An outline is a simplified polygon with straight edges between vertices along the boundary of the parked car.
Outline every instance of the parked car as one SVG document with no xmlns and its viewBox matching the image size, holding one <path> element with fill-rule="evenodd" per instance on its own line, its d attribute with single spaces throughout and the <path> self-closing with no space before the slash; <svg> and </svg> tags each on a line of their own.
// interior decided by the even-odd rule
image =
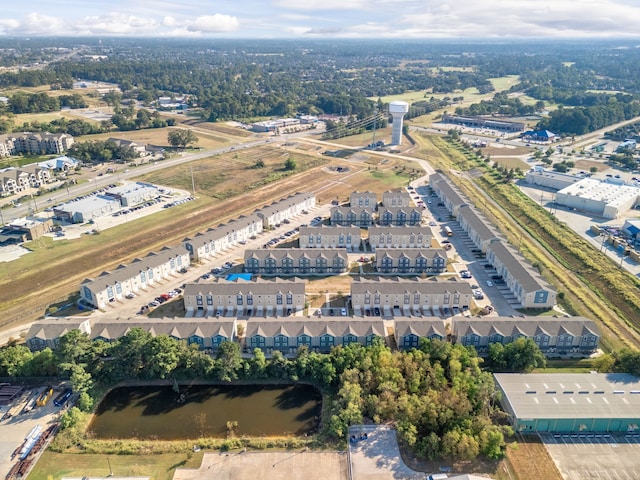
<svg viewBox="0 0 640 480">
<path fill-rule="evenodd" d="M 492 287 L 494 285 L 492 281 L 488 280 L 487 279 L 486 284 L 488 287 Z"/>
</svg>

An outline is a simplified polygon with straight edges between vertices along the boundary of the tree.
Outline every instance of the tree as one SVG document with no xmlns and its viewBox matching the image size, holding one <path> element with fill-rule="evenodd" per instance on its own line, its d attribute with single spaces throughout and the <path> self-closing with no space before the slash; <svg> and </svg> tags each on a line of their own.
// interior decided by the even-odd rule
<svg viewBox="0 0 640 480">
<path fill-rule="evenodd" d="M 173 129 L 168 134 L 168 141 L 171 146 L 176 147 L 180 147 L 184 148 L 188 145 L 195 143 L 199 141 L 198 137 L 191 130 L 185 129 Z"/>
<path fill-rule="evenodd" d="M 521 337 L 514 341 L 505 345 L 498 343 L 493 343 L 489 345 L 489 358 L 491 366 L 495 371 L 531 372 L 534 368 L 544 367 L 546 364 L 546 359 L 533 339 Z"/>
<path fill-rule="evenodd" d="M 224 341 L 220 345 L 216 359 L 215 368 L 217 377 L 221 380 L 229 382 L 238 378 L 238 373 L 243 363 L 240 352 L 240 347 L 236 342 Z"/>
<path fill-rule="evenodd" d="M 286 171 L 292 171 L 296 169 L 297 167 L 296 163 L 292 158 L 288 158 L 286 162 L 285 163 L 284 167 Z"/>
</svg>

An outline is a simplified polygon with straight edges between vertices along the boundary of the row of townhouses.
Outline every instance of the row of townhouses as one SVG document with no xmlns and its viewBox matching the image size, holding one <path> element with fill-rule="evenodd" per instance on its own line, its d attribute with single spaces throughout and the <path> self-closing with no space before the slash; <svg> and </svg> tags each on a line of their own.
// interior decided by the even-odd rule
<svg viewBox="0 0 640 480">
<path fill-rule="evenodd" d="M 372 192 L 361 192 L 355 191 L 350 194 L 349 201 L 351 207 L 358 208 L 366 208 L 374 211 L 378 211 L 378 204 L 377 195 Z M 412 204 L 411 197 L 405 190 L 401 191 L 387 191 L 382 194 L 382 199 L 381 206 L 389 208 L 390 207 L 407 207 Z"/>
<path fill-rule="evenodd" d="M 322 248 L 326 249 L 337 248 L 344 248 L 350 252 L 363 250 L 368 246 L 375 252 L 377 248 L 430 248 L 432 244 L 432 233 L 430 227 L 416 226 L 373 226 L 368 229 L 366 238 L 361 238 L 361 229 L 356 226 L 345 226 L 320 225 L 316 226 L 307 226 L 299 228 L 299 248 Z"/>
<path fill-rule="evenodd" d="M 368 228 L 377 223 L 382 226 L 403 226 L 408 225 L 412 226 L 421 224 L 423 212 L 422 208 L 408 206 L 406 207 L 382 207 L 378 208 L 377 213 L 374 209 L 365 207 L 341 206 L 331 207 L 330 216 L 331 225 L 348 226 L 356 226 L 362 228 Z"/>
<path fill-rule="evenodd" d="M 423 209 L 414 207 L 410 195 L 405 191 L 392 191 L 384 192 L 382 196 L 382 204 L 378 204 L 377 195 L 372 192 L 357 192 L 350 193 L 349 206 L 336 206 L 331 209 L 330 220 L 333 226 L 356 226 L 362 228 L 368 228 L 376 223 L 382 226 L 409 226 L 421 225 Z"/>
<path fill-rule="evenodd" d="M 33 323 L 25 340 L 31 350 L 56 349 L 62 336 L 74 329 L 79 329 L 93 340 L 112 342 L 124 336 L 134 328 L 140 328 L 154 336 L 165 335 L 176 340 L 198 345 L 201 350 L 214 353 L 223 341 L 238 341 L 248 352 L 258 347 L 267 353 L 277 350 L 287 354 L 295 354 L 300 347 L 306 347 L 313 351 L 328 352 L 332 347 L 357 343 L 367 347 L 378 337 L 400 349 L 418 348 L 421 339 L 449 341 L 477 349 L 479 355 L 486 355 L 489 345 L 493 343 L 508 344 L 520 338 L 532 338 L 546 356 L 585 356 L 597 351 L 601 335 L 593 321 L 580 317 L 535 317 L 453 318 L 450 328 L 442 319 L 429 317 L 420 320 L 399 317 L 389 323 L 377 318 L 319 319 L 307 317 L 277 318 L 251 318 L 243 323 L 245 336 L 238 338 L 238 318 L 153 318 L 141 317 L 106 319 L 102 317 L 93 320 L 70 318 L 47 319 Z"/>
<path fill-rule="evenodd" d="M 244 272 L 253 274 L 286 276 L 297 275 L 335 275 L 345 273 L 349 267 L 348 249 L 328 248 L 280 248 L 278 249 L 249 249 L 244 251 Z M 446 250 L 437 248 L 377 248 L 375 258 L 375 269 L 380 274 L 405 275 L 419 275 L 423 274 L 436 275 L 445 271 L 447 263 Z"/>
<path fill-rule="evenodd" d="M 242 243 L 266 229 L 303 212 L 315 206 L 315 195 L 307 193 L 298 193 L 267 206 L 246 217 L 241 217 L 229 223 L 185 239 L 179 247 L 166 247 L 159 252 L 152 252 L 142 259 L 136 259 L 128 265 L 121 265 L 111 272 L 104 272 L 96 278 L 85 279 L 80 285 L 80 295 L 82 300 L 93 307 L 102 308 L 110 303 L 125 298 L 127 294 L 134 293 L 152 286 L 161 280 L 170 277 L 187 268 L 192 261 L 202 261 L 231 247 Z M 112 203 L 117 203 L 119 208 L 119 201 L 113 199 Z"/>
<path fill-rule="evenodd" d="M 151 252 L 143 258 L 137 258 L 127 265 L 119 265 L 114 271 L 104 272 L 96 278 L 85 279 L 80 285 L 80 296 L 82 301 L 97 308 L 102 308 L 111 302 L 123 299 L 126 295 L 150 288 L 156 284 L 175 275 L 190 265 L 189 251 L 183 246 L 171 247 L 166 247 L 157 252 Z"/>
<path fill-rule="evenodd" d="M 59 133 L 53 134 L 45 132 L 33 133 L 13 133 L 0 135 L 0 157 L 4 157 L 22 154 L 32 155 L 53 154 L 60 154 L 66 151 L 74 142 L 74 137 L 65 133 Z"/>
<path fill-rule="evenodd" d="M 203 261 L 233 246 L 240 244 L 277 225 L 315 207 L 316 203 L 316 195 L 309 193 L 297 193 L 260 209 L 247 216 L 242 216 L 232 221 L 183 240 L 183 244 L 190 252 L 193 261 Z"/>
<path fill-rule="evenodd" d="M 236 278 L 232 280 L 217 278 L 212 281 L 202 281 L 186 284 L 183 298 L 186 316 L 233 316 L 240 317 L 263 316 L 288 316 L 303 312 L 306 304 L 305 293 L 306 282 L 300 278 L 266 278 L 256 277 L 250 279 Z M 428 316 L 454 313 L 471 308 L 472 290 L 468 283 L 456 280 L 444 281 L 437 281 L 420 278 L 409 278 L 395 277 L 387 278 L 365 277 L 355 277 L 350 285 L 351 305 L 356 316 Z"/>
<path fill-rule="evenodd" d="M 439 173 L 434 173 L 430 178 L 430 186 L 472 241 L 477 248 L 486 254 L 486 259 L 503 278 L 510 291 L 523 308 L 552 308 L 556 303 L 556 292 L 551 287 L 529 263 L 526 259 L 507 243 L 491 225 L 486 218 L 467 202 L 466 198 L 458 190 L 445 176 Z"/>
</svg>

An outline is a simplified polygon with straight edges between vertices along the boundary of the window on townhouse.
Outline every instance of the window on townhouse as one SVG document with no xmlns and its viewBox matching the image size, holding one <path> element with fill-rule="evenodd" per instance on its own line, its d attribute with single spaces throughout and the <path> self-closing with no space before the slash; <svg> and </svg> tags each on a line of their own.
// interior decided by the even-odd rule
<svg viewBox="0 0 640 480">
<path fill-rule="evenodd" d="M 282 305 L 283 303 L 283 295 L 281 294 L 277 294 L 276 297 L 276 304 L 278 305 Z"/>
<path fill-rule="evenodd" d="M 238 294 L 236 297 L 236 302 L 238 306 L 243 305 L 243 298 L 242 294 Z"/>
<path fill-rule="evenodd" d="M 206 302 L 208 306 L 212 306 L 213 304 L 213 297 L 211 295 L 207 295 L 206 298 Z"/>
<path fill-rule="evenodd" d="M 410 294 L 406 293 L 404 295 L 404 303 L 405 305 L 409 305 L 410 303 Z"/>
<path fill-rule="evenodd" d="M 247 306 L 248 305 L 253 305 L 253 296 L 251 294 L 247 294 L 246 297 Z"/>
<path fill-rule="evenodd" d="M 291 294 L 287 294 L 286 297 L 286 304 L 288 305 L 292 305 L 293 303 L 293 295 Z"/>
</svg>

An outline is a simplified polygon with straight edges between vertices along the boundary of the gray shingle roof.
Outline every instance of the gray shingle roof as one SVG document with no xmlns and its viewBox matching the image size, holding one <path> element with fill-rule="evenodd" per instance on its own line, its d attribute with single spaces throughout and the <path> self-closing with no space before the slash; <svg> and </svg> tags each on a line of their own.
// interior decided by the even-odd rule
<svg viewBox="0 0 640 480">
<path fill-rule="evenodd" d="M 278 277 L 266 279 L 266 278 L 255 277 L 250 280 L 239 278 L 232 280 L 227 280 L 222 278 L 218 278 L 212 282 L 189 283 L 185 285 L 184 292 L 184 296 L 213 294 L 211 295 L 225 295 L 246 294 L 261 295 L 274 294 L 278 292 L 290 292 L 294 294 L 305 294 L 305 281 L 299 278 L 282 278 Z"/>
<path fill-rule="evenodd" d="M 158 267 L 170 261 L 171 258 L 175 258 L 182 255 L 188 255 L 188 252 L 184 246 L 180 245 L 175 247 L 166 247 L 158 252 L 151 252 L 142 258 L 137 258 L 127 265 L 121 265 L 111 272 L 104 272 L 96 278 L 92 279 L 86 279 L 80 284 L 90 288 L 95 291 L 102 291 L 109 285 L 127 280 L 150 268 Z"/>
</svg>

